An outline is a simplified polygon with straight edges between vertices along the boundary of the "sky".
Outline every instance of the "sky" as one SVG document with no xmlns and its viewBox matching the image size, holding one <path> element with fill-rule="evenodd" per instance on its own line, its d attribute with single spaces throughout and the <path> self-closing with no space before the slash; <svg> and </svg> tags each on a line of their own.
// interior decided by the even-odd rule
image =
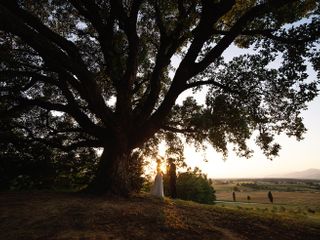
<svg viewBox="0 0 320 240">
<path fill-rule="evenodd" d="M 303 140 L 298 141 L 294 138 L 290 138 L 285 135 L 276 136 L 276 142 L 282 146 L 279 155 L 271 161 L 264 156 L 262 152 L 254 143 L 253 139 L 250 140 L 249 147 L 255 151 L 253 155 L 250 159 L 237 157 L 234 152 L 230 151 L 227 159 L 224 160 L 222 154 L 217 153 L 213 148 L 209 146 L 206 152 L 196 152 L 195 149 L 189 146 L 185 146 L 185 155 L 187 165 L 193 168 L 196 166 L 198 167 L 211 178 L 257 178 L 270 177 L 273 175 L 284 174 L 292 172 L 301 171 L 312 168 L 320 169 L 320 96 L 308 104 L 308 109 L 302 113 L 305 125 L 308 130 Z M 230 60 L 235 56 L 242 54 L 249 50 L 240 50 L 232 45 L 224 54 L 225 60 Z M 201 94 L 195 97 L 201 102 L 204 102 L 204 98 L 205 94 Z M 187 92 L 182 94 L 177 101 L 181 101 L 191 92 Z M 308 72 L 310 78 L 316 77 L 316 74 L 309 69 Z M 178 65 L 178 60 L 173 60 L 177 62 L 173 65 Z M 208 161 L 204 161 L 205 157 Z"/>
<path fill-rule="evenodd" d="M 228 158 L 224 161 L 221 154 L 217 153 L 214 149 L 210 148 L 207 150 L 206 155 L 208 162 L 203 161 L 204 158 L 203 153 L 196 152 L 192 147 L 186 147 L 185 150 L 186 162 L 188 166 L 193 167 L 197 166 L 211 178 L 256 178 L 269 177 L 275 174 L 284 174 L 286 173 L 300 171 L 312 168 L 316 168 L 320 169 L 320 97 L 318 96 L 315 100 L 309 104 L 309 109 L 302 114 L 306 128 L 309 130 L 304 136 L 304 139 L 300 141 L 290 138 L 285 135 L 278 136 L 276 140 L 282 147 L 278 156 L 271 161 L 264 156 L 259 148 L 254 146 L 254 144 L 250 144 L 251 148 L 253 148 L 255 152 L 252 157 L 248 159 L 237 157 L 233 152 L 229 152 Z"/>
</svg>

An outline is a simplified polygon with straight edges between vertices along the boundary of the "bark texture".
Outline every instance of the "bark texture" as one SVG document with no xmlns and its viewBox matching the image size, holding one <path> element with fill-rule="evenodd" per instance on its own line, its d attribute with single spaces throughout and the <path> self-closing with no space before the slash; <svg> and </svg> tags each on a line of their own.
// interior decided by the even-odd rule
<svg viewBox="0 0 320 240">
<path fill-rule="evenodd" d="M 117 195 L 128 196 L 131 190 L 131 178 L 129 178 L 129 156 L 125 151 L 121 151 L 121 149 L 119 146 L 115 146 L 112 148 L 107 148 L 103 151 L 97 171 L 95 176 L 91 183 L 88 186 L 85 191 L 89 193 L 98 194 L 110 193 Z"/>
</svg>

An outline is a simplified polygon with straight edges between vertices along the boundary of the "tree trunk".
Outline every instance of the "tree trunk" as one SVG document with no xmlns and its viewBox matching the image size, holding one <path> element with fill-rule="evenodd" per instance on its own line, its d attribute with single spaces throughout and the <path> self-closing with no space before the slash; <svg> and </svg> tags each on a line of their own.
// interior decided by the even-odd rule
<svg viewBox="0 0 320 240">
<path fill-rule="evenodd" d="M 97 194 L 102 194 L 109 193 L 124 196 L 128 196 L 131 190 L 131 186 L 129 170 L 129 153 L 120 149 L 124 149 L 120 147 L 106 147 L 102 153 L 98 168 L 94 178 L 88 186 L 85 191 L 90 193 Z"/>
</svg>

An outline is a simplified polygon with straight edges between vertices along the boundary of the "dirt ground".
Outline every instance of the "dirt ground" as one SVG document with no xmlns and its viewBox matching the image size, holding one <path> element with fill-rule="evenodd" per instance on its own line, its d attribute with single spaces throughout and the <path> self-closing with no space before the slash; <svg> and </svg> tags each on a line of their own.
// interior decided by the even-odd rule
<svg viewBox="0 0 320 240">
<path fill-rule="evenodd" d="M 232 210 L 214 206 L 204 205 L 181 201 L 173 201 L 169 199 L 162 200 L 153 198 L 147 195 L 138 195 L 127 199 L 111 197 L 97 197 L 68 193 L 35 193 L 17 193 L 0 193 L 0 239 L 6 240 L 21 239 L 90 240 L 111 239 L 115 240 L 130 239 L 153 239 L 157 240 L 172 239 L 190 240 L 201 239 L 238 239 L 279 239 L 283 240 L 300 239 L 316 240 L 320 239 L 320 224 L 308 223 L 293 219 L 281 219 L 275 216 L 263 216 L 255 215 L 241 211 Z"/>
</svg>

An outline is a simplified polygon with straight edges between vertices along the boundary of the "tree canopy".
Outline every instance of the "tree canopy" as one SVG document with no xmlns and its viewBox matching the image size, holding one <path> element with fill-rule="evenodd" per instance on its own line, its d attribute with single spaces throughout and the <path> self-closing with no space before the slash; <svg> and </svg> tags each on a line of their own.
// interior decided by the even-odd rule
<svg viewBox="0 0 320 240">
<path fill-rule="evenodd" d="M 41 144 L 65 151 L 99 147 L 104 149 L 94 179 L 88 188 L 95 192 L 126 192 L 131 185 L 128 172 L 140 163 L 139 157 L 131 157 L 133 153 L 154 154 L 159 143 L 163 140 L 169 145 L 169 152 L 176 152 L 182 160 L 183 139 L 197 147 L 209 142 L 216 150 L 227 154 L 227 143 L 233 143 L 241 156 L 249 156 L 251 152 L 246 142 L 254 132 L 258 132 L 256 142 L 267 156 L 277 156 L 280 146 L 273 141 L 275 135 L 283 132 L 300 140 L 305 130 L 300 113 L 317 94 L 317 79 L 308 79 L 307 68 L 312 67 L 319 75 L 320 65 L 319 47 L 320 3 L 315 0 L 147 0 L 42 0 L 38 1 L 20 0 L 0 1 L 0 112 L 1 120 L 0 139 L 2 143 L 17 145 L 23 142 L 31 145 Z M 251 50 L 246 54 L 238 56 L 229 61 L 224 60 L 223 54 L 230 46 Z M 176 101 L 179 95 L 189 89 L 193 93 L 180 104 Z M 206 104 L 200 104 L 193 95 L 206 93 Z M 178 59 L 178 66 L 174 67 L 174 59 Z"/>
</svg>

